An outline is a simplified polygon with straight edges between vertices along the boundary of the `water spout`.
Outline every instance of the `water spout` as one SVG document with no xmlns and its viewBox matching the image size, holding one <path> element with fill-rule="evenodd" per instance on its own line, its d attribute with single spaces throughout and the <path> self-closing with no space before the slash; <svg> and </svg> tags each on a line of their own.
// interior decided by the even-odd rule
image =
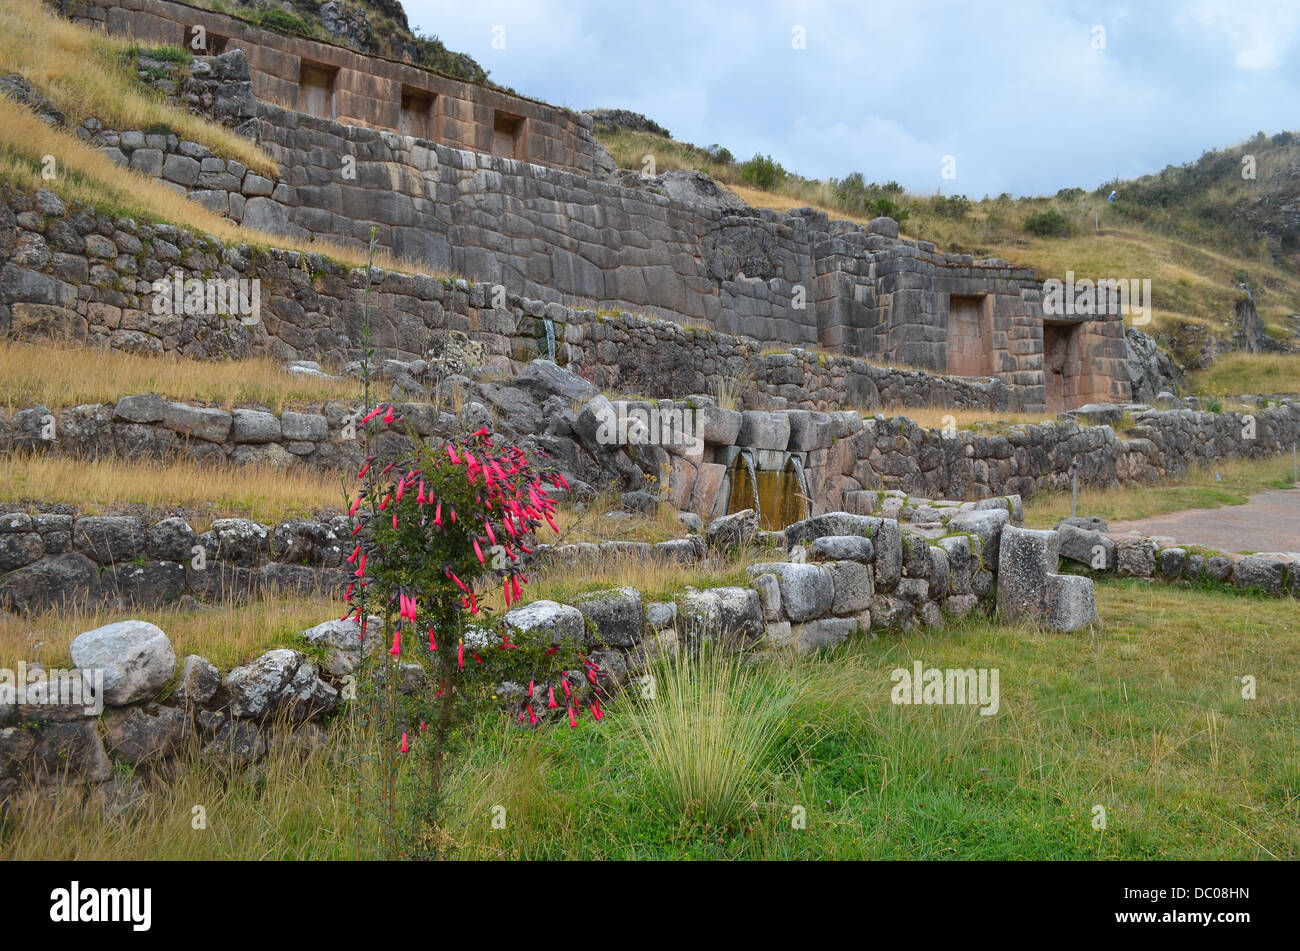
<svg viewBox="0 0 1300 951">
<path fill-rule="evenodd" d="M 810 518 L 813 514 L 813 504 L 806 474 L 800 455 L 792 454 L 790 458 L 790 465 L 795 475 L 799 498 L 803 501 L 803 513 L 801 518 Z"/>
<path fill-rule="evenodd" d="M 753 460 L 752 453 L 744 449 L 738 456 L 743 463 L 749 479 L 752 495 L 754 511 L 762 518 L 762 510 L 758 487 L 758 480 Z"/>
<path fill-rule="evenodd" d="M 542 333 L 538 333 L 539 345 L 544 338 L 545 342 L 545 350 L 544 355 L 546 359 L 554 361 L 556 354 L 556 343 L 554 326 L 552 320 L 548 317 L 540 317 Z"/>
</svg>

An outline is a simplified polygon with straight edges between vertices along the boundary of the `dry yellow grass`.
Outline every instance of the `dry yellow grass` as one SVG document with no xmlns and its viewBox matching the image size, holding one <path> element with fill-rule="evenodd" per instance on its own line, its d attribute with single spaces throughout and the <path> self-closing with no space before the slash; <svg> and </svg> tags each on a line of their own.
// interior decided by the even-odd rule
<svg viewBox="0 0 1300 951">
<path fill-rule="evenodd" d="M 1209 369 L 1189 374 L 1188 381 L 1194 392 L 1240 394 L 1244 393 L 1265 394 L 1300 394 L 1300 354 L 1230 354 L 1221 358 Z"/>
<path fill-rule="evenodd" d="M 950 425 L 959 430 L 984 425 L 1008 426 L 1015 425 L 1034 425 L 1055 421 L 1047 412 L 1031 413 L 998 411 L 981 409 L 960 409 L 941 407 L 890 406 L 876 411 L 863 411 L 866 417 L 881 413 L 888 417 L 903 416 L 908 417 L 924 428 L 942 429 Z"/>
<path fill-rule="evenodd" d="M 132 609 L 129 613 L 118 608 L 99 605 L 61 609 L 23 618 L 0 611 L 0 665 L 12 669 L 18 660 L 39 661 L 49 667 L 70 665 L 69 645 L 79 634 L 130 616 L 158 625 L 169 637 L 179 658 L 194 652 L 206 657 L 224 671 L 253 658 L 270 649 L 303 646 L 296 638 L 302 630 L 343 614 L 343 601 L 323 596 L 296 596 L 252 601 L 239 605 L 229 603 L 197 607 L 170 606 Z"/>
<path fill-rule="evenodd" d="M 199 464 L 183 458 L 160 462 L 126 460 L 114 457 L 86 460 L 21 453 L 0 454 L 0 505 L 34 501 L 75 505 L 81 514 L 97 514 L 122 505 L 188 509 L 209 514 L 213 518 L 235 515 L 267 523 L 308 516 L 317 509 L 342 506 L 344 495 L 339 477 L 303 464 L 282 471 L 253 466 Z"/>
<path fill-rule="evenodd" d="M 165 127 L 273 176 L 279 172 L 270 157 L 251 142 L 145 92 L 116 60 L 127 43 L 74 25 L 47 12 L 37 0 L 0 0 L 0 73 L 16 72 L 24 76 L 73 119 L 93 115 L 123 127 L 147 129 Z M 28 109 L 0 95 L 0 180 L 27 191 L 45 187 L 68 199 L 190 228 L 230 243 L 316 252 L 355 267 L 367 265 L 365 253 L 327 240 L 303 241 L 244 228 L 211 212 L 153 180 L 121 166 L 68 131 L 49 126 Z M 381 267 L 412 272 L 430 270 L 382 252 L 374 262 Z M 57 175 L 51 182 L 42 177 L 47 155 L 54 157 Z"/>
<path fill-rule="evenodd" d="M 0 72 L 20 74 L 40 90 L 74 124 L 94 116 L 116 128 L 143 129 L 165 126 L 183 138 L 197 141 L 262 173 L 274 176 L 278 168 L 270 156 L 253 142 L 161 99 L 139 84 L 126 59 L 133 45 L 127 40 L 77 26 L 51 12 L 40 0 L 0 0 Z"/>
<path fill-rule="evenodd" d="M 0 342 L 0 404 L 7 404 L 11 410 L 42 404 L 53 410 L 89 403 L 110 403 L 127 394 L 155 394 L 171 399 L 212 404 L 229 409 L 236 405 L 258 404 L 279 411 L 285 406 L 358 397 L 360 385 L 355 379 L 334 381 L 283 372 L 278 362 L 265 356 L 232 361 L 201 361 L 165 356 L 161 357 L 73 347 L 31 346 Z"/>
</svg>

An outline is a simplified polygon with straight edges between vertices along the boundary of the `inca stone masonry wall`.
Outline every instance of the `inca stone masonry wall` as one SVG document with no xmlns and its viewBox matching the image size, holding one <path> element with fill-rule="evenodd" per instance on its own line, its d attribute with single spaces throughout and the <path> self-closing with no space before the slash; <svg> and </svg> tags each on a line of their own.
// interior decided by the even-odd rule
<svg viewBox="0 0 1300 951">
<path fill-rule="evenodd" d="M 805 209 L 785 214 L 748 208 L 673 172 L 649 183 L 625 176 L 595 177 L 341 123 L 259 102 L 238 129 L 267 148 L 281 166 L 277 182 L 211 175 L 201 182 L 202 162 L 137 160 L 119 131 L 96 129 L 92 140 L 119 161 L 142 166 L 213 209 L 272 234 L 325 236 L 361 248 L 376 228 L 379 245 L 424 267 L 463 274 L 547 302 L 582 297 L 598 309 L 628 309 L 701 323 L 714 330 L 971 376 L 992 376 L 1017 389 L 1026 407 L 1128 400 L 1129 386 L 1122 321 L 1117 315 L 1052 323 L 1052 367 L 1045 365 L 1043 296 L 1031 270 L 939 252 L 930 243 L 899 240 L 896 222 L 880 218 L 866 228 Z M 236 52 L 193 64 L 226 90 L 199 100 L 246 103 L 246 65 Z"/>
<path fill-rule="evenodd" d="M 31 195 L 4 188 L 0 205 L 0 335 L 30 341 L 56 335 L 78 345 L 206 359 L 266 354 L 285 360 L 312 359 L 342 362 L 359 359 L 366 270 L 346 268 L 321 255 L 234 246 L 169 225 L 145 223 L 101 213 L 88 206 L 67 207 L 55 194 L 43 190 Z M 627 314 L 609 316 L 510 294 L 496 307 L 495 287 L 376 269 L 371 304 L 372 340 L 381 358 L 416 360 L 441 354 L 450 333 L 464 334 L 482 348 L 484 362 L 503 372 L 540 354 L 549 320 L 555 337 L 557 358 L 601 386 L 666 398 L 711 390 L 719 377 L 748 377 L 765 405 L 833 409 L 845 406 L 936 405 L 998 409 L 1020 408 L 1019 392 L 999 381 L 937 376 L 913 370 L 875 366 L 859 358 L 831 357 L 799 351 L 763 354 L 760 341 Z M 137 167 L 213 185 L 230 179 L 254 197 L 272 184 L 239 164 L 211 156 L 204 147 L 163 134 L 119 135 Z M 153 281 L 171 279 L 178 273 L 185 279 L 258 279 L 261 283 L 261 322 L 251 325 L 217 314 L 154 314 Z M 258 201 L 211 188 L 225 202 Z"/>
<path fill-rule="evenodd" d="M 348 125 L 407 132 L 456 148 L 507 155 L 534 163 L 586 173 L 593 172 L 595 149 L 590 118 L 496 89 L 460 81 L 408 64 L 362 54 L 341 46 L 263 29 L 232 16 L 168 0 L 75 0 L 61 5 L 64 16 L 151 45 L 169 45 L 193 51 L 194 27 L 205 29 L 208 50 L 214 54 L 238 48 L 247 60 L 253 93 L 259 100 L 330 117 Z M 303 89 L 304 66 L 330 78 L 313 101 L 313 91 Z"/>
</svg>

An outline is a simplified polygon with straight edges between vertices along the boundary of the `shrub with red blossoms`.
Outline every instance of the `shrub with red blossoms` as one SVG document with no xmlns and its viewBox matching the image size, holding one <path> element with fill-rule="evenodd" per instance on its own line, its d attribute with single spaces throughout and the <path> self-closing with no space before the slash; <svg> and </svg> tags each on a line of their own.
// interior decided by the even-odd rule
<svg viewBox="0 0 1300 951">
<path fill-rule="evenodd" d="M 566 715 L 571 727 L 584 715 L 602 717 L 598 699 L 579 700 L 597 682 L 597 669 L 573 643 L 555 643 L 531 633 L 515 641 L 504 624 L 494 624 L 481 600 L 485 591 L 500 589 L 508 606 L 520 600 L 538 530 L 556 531 L 550 486 L 568 487 L 561 475 L 539 472 L 523 450 L 495 443 L 485 428 L 451 442 L 432 445 L 419 442 L 409 453 L 390 463 L 369 459 L 358 474 L 362 489 L 348 511 L 358 521 L 348 562 L 353 568 L 345 594 L 350 616 L 364 624 L 372 613 L 382 615 L 391 642 L 383 681 L 390 694 L 392 749 L 428 755 L 432 801 L 436 802 L 446 753 L 464 731 L 459 728 L 475 708 L 494 707 L 525 723 L 535 724 L 548 715 Z M 402 660 L 419 662 L 427 670 L 426 695 L 414 702 L 396 696 Z M 386 425 L 401 424 L 392 406 L 381 405 L 361 421 L 364 427 L 381 418 Z M 520 684 L 518 697 L 500 696 L 501 683 Z"/>
</svg>

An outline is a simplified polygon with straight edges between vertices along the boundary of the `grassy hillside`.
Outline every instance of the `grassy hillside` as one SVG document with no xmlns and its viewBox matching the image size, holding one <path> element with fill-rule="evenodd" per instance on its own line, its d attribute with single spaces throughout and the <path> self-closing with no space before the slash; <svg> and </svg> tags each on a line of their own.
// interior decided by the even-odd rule
<svg viewBox="0 0 1300 951">
<path fill-rule="evenodd" d="M 323 240 L 300 241 L 247 229 L 211 212 L 153 180 L 117 164 L 75 134 L 81 120 L 94 116 L 114 128 L 172 132 L 274 178 L 278 170 L 271 157 L 253 142 L 185 110 L 137 82 L 135 64 L 140 47 L 125 40 L 77 26 L 51 13 L 39 0 L 0 0 L 0 75 L 13 73 L 22 76 L 66 118 L 62 124 L 50 124 L 16 100 L 0 94 L 0 183 L 28 191 L 46 187 L 64 198 L 129 216 L 173 223 L 233 244 L 287 248 L 321 253 L 354 266 L 365 266 L 366 254 Z M 177 61 L 189 55 L 180 49 L 149 50 L 152 57 Z M 386 267 L 403 266 L 401 262 L 381 253 L 377 262 Z M 45 177 L 49 156 L 54 159 L 54 178 Z M 426 270 L 405 264 L 407 270 Z"/>
<path fill-rule="evenodd" d="M 1239 284 L 1249 282 L 1269 334 L 1283 340 L 1290 334 L 1285 317 L 1300 310 L 1300 255 L 1291 250 L 1294 238 L 1280 223 L 1254 211 L 1264 195 L 1298 189 L 1286 170 L 1300 168 L 1300 149 L 1284 134 L 1274 140 L 1254 141 L 1203 160 L 1191 170 L 1172 169 L 1133 183 L 1110 183 L 1092 192 L 1068 188 L 1051 197 L 968 198 L 908 194 L 896 183 L 870 184 L 859 173 L 826 182 L 806 179 L 761 156 L 741 163 L 719 145 L 702 148 L 643 131 L 598 123 L 597 136 L 622 168 L 641 169 L 652 155 L 656 172 L 695 168 L 726 184 L 753 206 L 781 210 L 808 205 L 839 218 L 864 222 L 880 213 L 897 217 L 906 236 L 933 241 L 945 250 L 1006 259 L 1035 269 L 1041 279 L 1062 277 L 1071 269 L 1080 277 L 1151 278 L 1154 303 L 1151 331 L 1180 356 L 1196 350 L 1207 334 L 1230 339 L 1234 303 L 1242 294 Z M 1253 147 L 1257 152 L 1256 181 L 1234 185 L 1229 170 L 1239 176 L 1241 154 Z M 1105 201 L 1112 188 L 1121 193 L 1113 206 Z M 1251 231 L 1250 222 L 1257 220 L 1269 233 Z"/>
</svg>

